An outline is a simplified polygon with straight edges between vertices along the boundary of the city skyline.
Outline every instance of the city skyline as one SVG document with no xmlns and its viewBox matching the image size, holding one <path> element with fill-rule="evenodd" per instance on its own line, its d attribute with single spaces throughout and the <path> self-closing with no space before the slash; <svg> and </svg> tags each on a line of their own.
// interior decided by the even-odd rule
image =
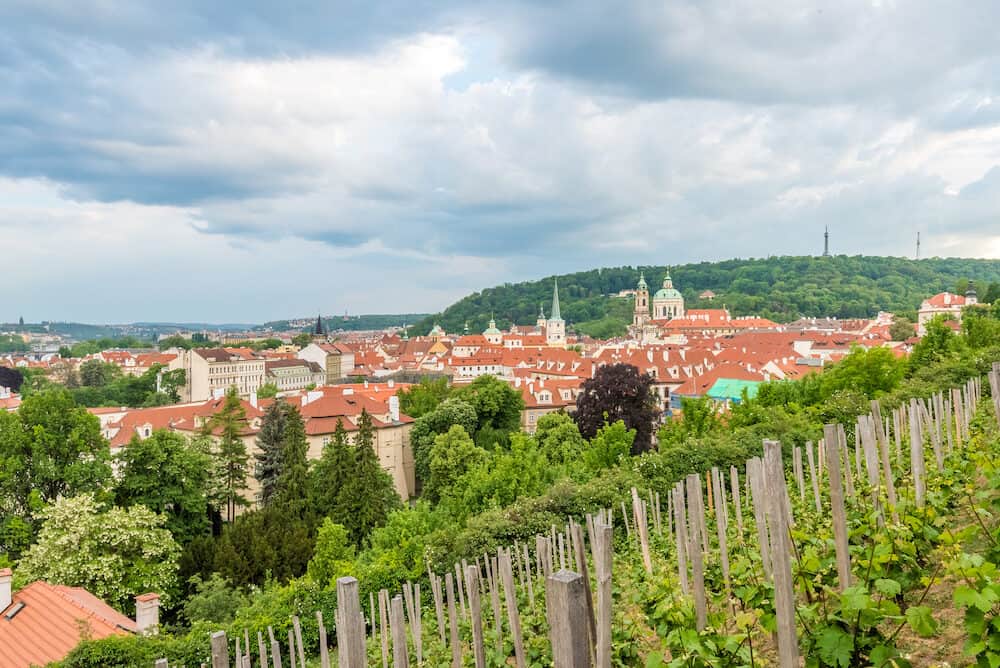
<svg viewBox="0 0 1000 668">
<path fill-rule="evenodd" d="M 263 4 L 178 2 L 167 13 L 153 3 L 49 4 L 14 2 L 0 7 L 0 18 L 11 30 L 0 52 L 0 243 L 5 250 L 4 310 L 29 320 L 239 322 L 310 314 L 326 300 L 355 313 L 434 312 L 483 287 L 604 266 L 673 264 L 738 257 L 821 254 L 823 229 L 830 226 L 830 253 L 913 256 L 919 231 L 922 256 L 1000 257 L 996 215 L 1000 207 L 1000 47 L 993 34 L 1000 7 L 976 2 L 947 7 L 932 3 L 848 2 L 819 10 L 805 3 L 649 3 L 638 0 L 610 9 L 600 3 L 508 3 L 501 12 L 483 2 L 387 3 L 356 8 L 309 3 L 293 14 Z"/>
</svg>

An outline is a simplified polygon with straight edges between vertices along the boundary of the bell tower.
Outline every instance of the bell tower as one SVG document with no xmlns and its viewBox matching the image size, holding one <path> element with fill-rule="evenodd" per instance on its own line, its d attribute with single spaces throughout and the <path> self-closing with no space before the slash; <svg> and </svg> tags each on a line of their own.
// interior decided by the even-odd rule
<svg viewBox="0 0 1000 668">
<path fill-rule="evenodd" d="M 633 327 L 639 329 L 648 324 L 650 318 L 649 305 L 649 291 L 648 286 L 644 278 L 644 273 L 641 273 L 639 281 L 636 287 L 633 320 Z"/>
</svg>

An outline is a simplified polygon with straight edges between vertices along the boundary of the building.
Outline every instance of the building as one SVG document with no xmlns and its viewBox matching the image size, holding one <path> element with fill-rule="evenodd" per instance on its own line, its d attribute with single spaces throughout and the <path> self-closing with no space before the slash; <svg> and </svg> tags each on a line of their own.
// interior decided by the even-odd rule
<svg viewBox="0 0 1000 668">
<path fill-rule="evenodd" d="M 12 592 L 12 570 L 0 568 L 0 668 L 26 668 L 45 665 L 62 660 L 84 639 L 100 639 L 112 636 L 156 632 L 159 622 L 159 595 L 151 593 L 136 597 L 136 620 L 128 618 L 83 588 L 51 584 L 44 581 L 35 581 L 16 592 Z"/>
<path fill-rule="evenodd" d="M 633 328 L 634 332 L 641 332 L 650 321 L 649 307 L 649 295 L 648 286 L 644 277 L 644 273 L 640 272 L 640 277 L 635 292 L 633 318 Z"/>
<path fill-rule="evenodd" d="M 198 348 L 183 352 L 178 359 L 185 372 L 186 380 L 182 401 L 203 401 L 223 395 L 230 387 L 235 387 L 240 395 L 246 397 L 263 385 L 265 376 L 265 361 L 246 349 L 208 348 Z M 173 362 L 169 368 L 177 368 Z"/>
<path fill-rule="evenodd" d="M 918 311 L 918 335 L 923 336 L 926 332 L 926 323 L 937 316 L 944 315 L 961 322 L 962 308 L 978 304 L 978 296 L 972 281 L 969 281 L 967 290 L 964 296 L 946 292 L 939 293 L 923 301 Z"/>
<path fill-rule="evenodd" d="M 299 359 L 281 359 L 279 360 L 266 360 L 265 365 L 265 383 L 272 383 L 277 387 L 279 392 L 286 392 L 310 388 L 326 383 L 326 371 L 315 362 Z"/>
<path fill-rule="evenodd" d="M 321 384 L 334 384 L 353 375 L 355 368 L 355 352 L 351 347 L 339 342 L 328 343 L 322 342 L 313 342 L 299 351 L 296 356 L 300 359 L 316 363 L 325 373 L 325 381 Z"/>
</svg>

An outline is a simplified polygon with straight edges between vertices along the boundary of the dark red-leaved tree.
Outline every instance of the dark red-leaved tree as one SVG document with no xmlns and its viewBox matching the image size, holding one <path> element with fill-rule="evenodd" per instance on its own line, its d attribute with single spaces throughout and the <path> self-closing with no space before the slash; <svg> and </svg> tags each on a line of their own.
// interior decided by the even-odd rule
<svg viewBox="0 0 1000 668">
<path fill-rule="evenodd" d="M 652 449 L 652 436 L 658 412 L 652 389 L 653 380 L 648 374 L 642 373 L 634 366 L 625 364 L 614 364 L 599 368 L 594 377 L 585 381 L 576 403 L 575 419 L 582 435 L 588 439 L 593 437 L 604 424 L 622 420 L 628 428 L 637 430 L 633 446 L 633 454 Z"/>
<path fill-rule="evenodd" d="M 0 387 L 6 387 L 14 392 L 18 392 L 23 382 L 23 375 L 19 370 L 0 366 Z"/>
</svg>

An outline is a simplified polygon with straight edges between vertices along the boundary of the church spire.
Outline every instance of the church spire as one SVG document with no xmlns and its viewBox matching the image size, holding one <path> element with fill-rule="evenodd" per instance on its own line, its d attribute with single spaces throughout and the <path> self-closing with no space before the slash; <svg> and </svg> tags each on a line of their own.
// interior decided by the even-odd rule
<svg viewBox="0 0 1000 668">
<path fill-rule="evenodd" d="M 322 319 L 321 314 L 318 314 L 316 322 L 314 334 L 317 336 L 322 336 L 325 334 L 324 327 Z"/>
<path fill-rule="evenodd" d="M 560 308 L 558 290 L 558 284 L 557 279 L 554 279 L 553 297 L 551 310 L 549 320 L 561 320 Z"/>
</svg>

